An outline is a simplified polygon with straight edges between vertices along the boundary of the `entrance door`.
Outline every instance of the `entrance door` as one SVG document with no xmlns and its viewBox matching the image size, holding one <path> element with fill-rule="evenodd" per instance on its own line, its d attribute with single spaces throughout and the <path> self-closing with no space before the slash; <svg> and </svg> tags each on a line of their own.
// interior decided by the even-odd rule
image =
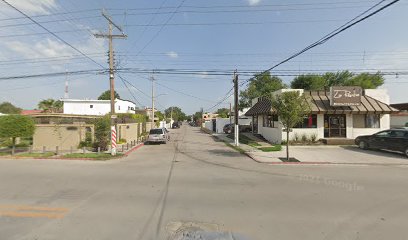
<svg viewBox="0 0 408 240">
<path fill-rule="evenodd" d="M 252 119 L 253 133 L 257 133 L 258 131 L 258 116 L 256 115 L 257 116 L 253 116 Z"/>
<path fill-rule="evenodd" d="M 346 115 L 342 114 L 328 114 L 324 116 L 324 137 L 327 138 L 337 138 L 335 137 L 341 138 L 345 138 L 346 136 Z"/>
</svg>

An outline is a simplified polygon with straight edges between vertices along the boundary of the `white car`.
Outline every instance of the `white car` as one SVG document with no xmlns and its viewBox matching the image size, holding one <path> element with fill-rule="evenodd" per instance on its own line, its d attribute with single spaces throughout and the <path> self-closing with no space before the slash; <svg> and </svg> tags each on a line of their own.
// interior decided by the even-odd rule
<svg viewBox="0 0 408 240">
<path fill-rule="evenodd" d="M 149 133 L 148 140 L 147 138 L 147 143 L 154 143 L 159 142 L 157 143 L 162 143 L 166 144 L 170 139 L 170 137 L 167 130 L 164 128 L 154 128 L 156 129 L 151 129 Z"/>
</svg>

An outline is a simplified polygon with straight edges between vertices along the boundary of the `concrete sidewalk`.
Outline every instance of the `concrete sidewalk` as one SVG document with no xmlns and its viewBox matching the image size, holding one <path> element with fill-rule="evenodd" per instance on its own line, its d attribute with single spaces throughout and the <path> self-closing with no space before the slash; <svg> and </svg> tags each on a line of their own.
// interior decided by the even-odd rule
<svg viewBox="0 0 408 240">
<path fill-rule="evenodd" d="M 329 146 L 325 145 L 313 146 L 289 146 L 290 156 L 291 157 L 295 158 L 301 162 L 292 162 L 286 163 L 278 158 L 286 158 L 286 149 L 283 145 L 281 151 L 269 152 L 264 152 L 254 147 L 241 143 L 239 147 L 245 151 L 245 154 L 255 161 L 260 163 L 281 164 L 361 164 L 365 165 L 369 164 L 374 165 L 408 165 L 408 158 L 399 153 L 369 150 L 362 150 L 354 146 Z M 223 141 L 232 144 L 234 143 L 233 139 L 228 138 L 225 134 L 214 134 L 212 135 Z"/>
<path fill-rule="evenodd" d="M 362 150 L 353 146 L 290 146 L 289 149 L 290 157 L 294 157 L 302 163 L 311 164 L 354 164 L 395 165 L 408 165 L 408 158 L 399 153 L 369 150 Z M 249 152 L 246 154 L 259 163 L 270 163 L 274 164 L 283 162 L 278 158 L 282 158 L 286 156 L 286 148 L 283 146 L 281 151 L 277 152 Z"/>
</svg>

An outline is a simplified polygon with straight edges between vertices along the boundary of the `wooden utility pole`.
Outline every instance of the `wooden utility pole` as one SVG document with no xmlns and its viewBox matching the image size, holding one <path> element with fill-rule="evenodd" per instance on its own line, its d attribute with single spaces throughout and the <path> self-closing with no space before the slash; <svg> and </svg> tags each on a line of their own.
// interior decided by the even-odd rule
<svg viewBox="0 0 408 240">
<path fill-rule="evenodd" d="M 239 125 L 238 118 L 239 120 L 238 111 L 238 78 L 237 71 L 235 70 L 233 79 L 234 85 L 234 123 L 234 138 L 235 146 L 239 146 Z"/>
<path fill-rule="evenodd" d="M 152 129 L 155 128 L 154 125 L 155 111 L 154 113 L 155 103 L 155 98 L 154 93 L 155 95 L 154 88 L 154 82 L 155 80 L 153 75 L 151 76 L 152 86 L 152 117 L 151 122 L 152 126 L 151 127 Z"/>
<path fill-rule="evenodd" d="M 111 154 L 116 156 L 116 135 L 117 133 L 115 123 L 115 117 L 116 119 L 115 112 L 115 90 L 114 73 L 115 71 L 114 60 L 113 39 L 124 39 L 128 37 L 125 35 L 121 27 L 114 23 L 111 17 L 102 9 L 102 15 L 108 22 L 108 34 L 99 33 L 101 34 L 93 34 L 97 38 L 107 38 L 109 41 L 109 71 L 110 91 L 110 95 L 111 117 Z M 113 34 L 113 27 L 117 28 L 122 34 L 117 35 Z"/>
<path fill-rule="evenodd" d="M 127 38 L 127 35 L 125 35 L 121 27 L 114 23 L 112 19 L 105 11 L 106 10 L 102 10 L 102 15 L 108 22 L 108 33 L 106 34 L 100 33 L 102 34 L 95 34 L 93 35 L 97 38 L 107 38 L 109 41 L 109 70 L 110 90 L 110 94 L 111 114 L 115 114 L 115 90 L 114 73 L 115 71 L 114 60 L 113 39 L 123 39 Z M 112 34 L 113 30 L 113 27 L 117 28 L 117 29 L 122 33 L 118 35 Z"/>
</svg>

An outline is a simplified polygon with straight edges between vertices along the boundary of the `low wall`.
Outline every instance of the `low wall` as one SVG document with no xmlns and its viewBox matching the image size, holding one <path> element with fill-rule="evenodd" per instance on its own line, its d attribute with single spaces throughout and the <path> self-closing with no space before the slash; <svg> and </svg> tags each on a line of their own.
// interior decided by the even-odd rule
<svg viewBox="0 0 408 240">
<path fill-rule="evenodd" d="M 118 135 L 119 139 L 125 139 L 126 141 L 127 142 L 136 141 L 138 137 L 138 135 L 142 132 L 139 132 L 140 127 L 141 123 L 131 123 L 129 124 L 118 124 L 117 127 Z"/>
<path fill-rule="evenodd" d="M 57 145 L 60 151 L 68 151 L 72 148 L 76 150 L 80 142 L 85 140 L 86 132 L 91 132 L 91 135 L 94 136 L 94 125 L 88 124 L 61 124 L 57 125 L 51 124 L 40 124 L 36 126 L 35 132 L 33 136 L 33 151 L 42 151 L 45 146 L 47 151 L 53 150 L 55 152 Z"/>
</svg>

